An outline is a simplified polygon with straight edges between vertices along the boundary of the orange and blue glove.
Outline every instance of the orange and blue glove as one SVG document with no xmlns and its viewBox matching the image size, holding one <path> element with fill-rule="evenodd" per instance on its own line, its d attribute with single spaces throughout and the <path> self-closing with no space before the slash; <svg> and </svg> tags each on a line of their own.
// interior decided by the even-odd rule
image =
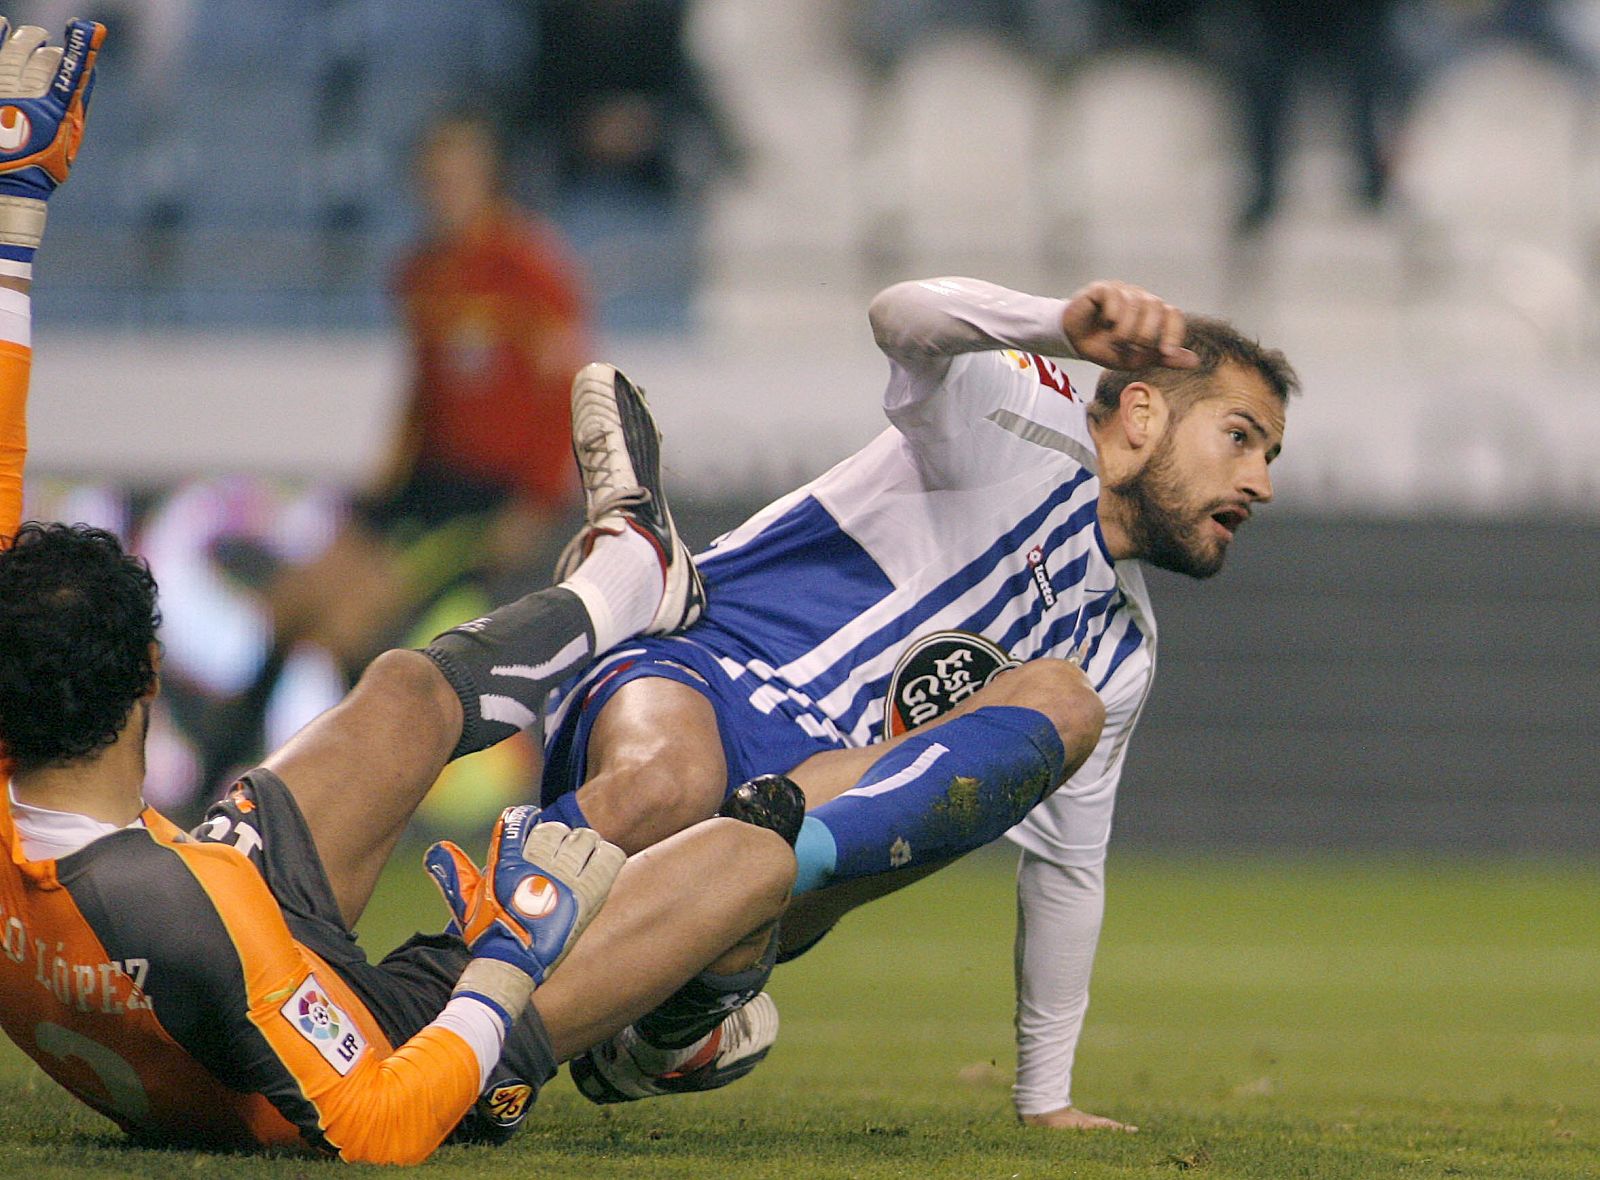
<svg viewBox="0 0 1600 1180">
<path fill-rule="evenodd" d="M 93 88 L 95 62 L 107 31 L 102 24 L 79 19 L 68 23 L 64 47 L 47 47 L 45 30 L 27 25 L 12 31 L 6 19 L 0 17 L 0 259 L 30 264 L 43 234 L 46 216 L 45 202 L 67 178 L 82 139 L 90 96 Z"/>
<path fill-rule="evenodd" d="M 600 908 L 626 858 L 624 852 L 589 829 L 569 829 L 565 824 L 538 821 L 539 809 L 530 805 L 505 809 L 495 827 L 482 873 L 456 844 L 446 841 L 433 845 L 425 855 L 425 866 L 439 887 L 454 916 L 454 925 L 475 958 L 495 959 L 515 967 L 538 984 L 556 967 Z"/>
</svg>

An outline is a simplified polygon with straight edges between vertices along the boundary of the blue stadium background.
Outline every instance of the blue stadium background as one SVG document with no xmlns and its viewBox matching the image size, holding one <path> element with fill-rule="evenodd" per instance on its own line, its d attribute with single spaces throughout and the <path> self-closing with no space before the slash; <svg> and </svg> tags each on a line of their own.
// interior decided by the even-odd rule
<svg viewBox="0 0 1600 1180">
<path fill-rule="evenodd" d="M 1346 195 L 1347 152 L 1327 80 L 1312 82 L 1296 104 L 1280 211 L 1264 231 L 1242 239 L 1231 228 L 1246 167 L 1227 88 L 1203 52 L 1177 38 L 1108 37 L 1063 66 L 967 20 L 931 26 L 885 70 L 852 54 L 847 4 L 759 6 L 716 0 L 692 9 L 689 45 L 744 146 L 743 162 L 673 199 L 601 188 L 541 195 L 588 263 L 607 350 L 655 393 L 688 532 L 699 542 L 872 435 L 880 370 L 860 310 L 882 282 L 915 274 L 964 272 L 1061 293 L 1100 273 L 1141 281 L 1188 305 L 1223 312 L 1288 350 L 1307 378 L 1281 465 L 1281 501 L 1247 529 L 1223 578 L 1204 587 L 1158 577 L 1162 670 L 1125 777 L 1118 839 L 1162 848 L 1397 849 L 1437 853 L 1592 853 L 1600 828 L 1595 719 L 1600 716 L 1600 411 L 1595 284 L 1600 262 L 1600 124 L 1591 54 L 1600 44 L 1600 5 L 1550 3 L 1561 49 L 1516 27 L 1470 29 L 1444 5 L 1398 5 L 1420 69 L 1403 111 L 1390 200 L 1374 213 Z M 529 61 L 523 11 L 492 0 L 193 0 L 178 37 L 150 50 L 140 4 L 82 4 L 113 27 L 83 161 L 52 211 L 35 293 L 39 357 L 33 409 L 35 509 L 123 523 L 166 516 L 167 533 L 214 531 L 240 515 L 283 533 L 317 528 L 320 497 L 369 473 L 400 394 L 388 272 L 417 223 L 405 175 L 406 147 L 438 104 L 515 85 Z M 196 607 L 192 649 L 244 668 L 258 645 L 247 610 Z M 166 583 L 172 595 L 220 593 L 204 575 L 175 570 Z M 55 22 L 61 5 L 17 3 L 11 15 Z"/>
</svg>

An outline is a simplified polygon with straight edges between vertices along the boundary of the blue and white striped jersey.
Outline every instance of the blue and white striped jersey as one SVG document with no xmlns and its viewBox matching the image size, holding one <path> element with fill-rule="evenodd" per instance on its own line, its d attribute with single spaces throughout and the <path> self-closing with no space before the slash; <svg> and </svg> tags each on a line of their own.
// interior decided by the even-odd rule
<svg viewBox="0 0 1600 1180">
<path fill-rule="evenodd" d="M 762 712 L 784 714 L 813 738 L 854 747 L 881 736 L 891 674 L 908 646 L 931 632 L 958 630 L 982 635 L 1018 661 L 1044 656 L 1073 659 L 1083 667 L 1108 707 L 1106 733 L 1093 758 L 1012 838 L 1054 859 L 1097 861 L 1103 855 L 1123 752 L 1153 672 L 1154 622 L 1137 562 L 1112 563 L 1099 530 L 1095 453 L 1084 406 L 1060 368 L 1034 351 L 1066 352 L 1058 300 L 1037 299 L 966 279 L 891 287 L 874 304 L 875 327 L 893 368 L 884 403 L 893 426 L 821 477 L 780 499 L 716 542 L 697 561 L 709 588 L 709 611 L 693 636 L 722 655 L 722 667 Z"/>
<path fill-rule="evenodd" d="M 786 716 L 818 743 L 866 744 L 882 731 L 890 679 L 903 652 L 929 633 L 956 630 L 979 634 L 1019 661 L 1048 655 L 1076 660 L 1097 688 L 1108 714 L 1101 738 L 1086 764 L 1007 835 L 1025 851 L 1019 868 L 1017 1109 L 1034 1114 L 1070 1106 L 1073 1059 L 1085 1014 L 1104 901 L 1104 861 L 1126 748 L 1154 677 L 1155 620 L 1137 561 L 1111 562 L 1098 526 L 1096 455 L 1084 405 L 1060 369 L 1044 357 L 1073 355 L 1062 328 L 1063 300 L 1033 297 L 970 279 L 940 279 L 892 286 L 873 301 L 874 333 L 892 365 L 884 405 L 892 426 L 865 448 L 720 539 L 697 560 L 710 588 L 708 615 L 694 630 L 757 709 Z"/>
</svg>

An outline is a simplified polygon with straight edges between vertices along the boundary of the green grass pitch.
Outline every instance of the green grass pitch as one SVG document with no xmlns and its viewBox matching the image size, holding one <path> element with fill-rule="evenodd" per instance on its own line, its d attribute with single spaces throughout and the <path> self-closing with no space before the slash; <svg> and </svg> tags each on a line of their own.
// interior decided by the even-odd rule
<svg viewBox="0 0 1600 1180">
<path fill-rule="evenodd" d="M 445 1149 L 427 1167 L 434 1175 L 470 1177 L 810 1178 L 1255 1177 L 1351 1178 L 1398 1177 L 1600 1177 L 1600 883 L 1591 867 L 1462 861 L 1183 859 L 1114 855 L 1092 1009 L 1079 1053 L 1077 1099 L 1085 1108 L 1138 1122 L 1139 1135 L 1076 1135 L 1021 1128 L 1010 1117 L 1012 858 L 990 851 L 855 915 L 805 959 L 779 970 L 772 987 L 785 1021 L 778 1048 L 751 1077 L 722 1093 L 603 1109 L 585 1104 L 563 1076 L 547 1087 L 521 1136 L 507 1149 Z M 127 1149 L 109 1124 L 79 1108 L 7 1045 L 0 1053 L 0 1177 L 309 1176 L 341 1166 L 321 1162 Z M 365 930 L 370 947 L 387 946 L 416 926 L 435 927 L 443 912 L 410 854 L 386 883 Z"/>
</svg>

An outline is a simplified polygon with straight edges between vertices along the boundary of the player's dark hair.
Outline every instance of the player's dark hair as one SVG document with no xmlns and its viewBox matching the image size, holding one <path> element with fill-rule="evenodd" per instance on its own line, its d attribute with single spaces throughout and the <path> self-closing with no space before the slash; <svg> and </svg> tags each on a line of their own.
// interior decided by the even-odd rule
<svg viewBox="0 0 1600 1180">
<path fill-rule="evenodd" d="M 1300 379 L 1281 350 L 1264 347 L 1223 320 L 1204 316 L 1188 316 L 1183 344 L 1197 355 L 1200 364 L 1194 369 L 1177 369 L 1154 365 L 1134 370 L 1103 370 L 1088 412 L 1098 421 L 1105 421 L 1118 410 L 1123 389 L 1136 381 L 1161 389 L 1179 418 L 1206 396 L 1212 378 L 1224 364 L 1232 363 L 1257 372 L 1278 399 L 1285 402 L 1300 389 Z"/>
<path fill-rule="evenodd" d="M 0 749 L 21 771 L 83 759 L 112 744 L 125 725 L 135 702 L 149 690 L 156 676 L 151 651 L 160 622 L 155 581 L 143 559 L 125 552 L 114 534 L 89 526 L 31 522 L 22 525 L 9 549 L 0 550 Z"/>
</svg>

